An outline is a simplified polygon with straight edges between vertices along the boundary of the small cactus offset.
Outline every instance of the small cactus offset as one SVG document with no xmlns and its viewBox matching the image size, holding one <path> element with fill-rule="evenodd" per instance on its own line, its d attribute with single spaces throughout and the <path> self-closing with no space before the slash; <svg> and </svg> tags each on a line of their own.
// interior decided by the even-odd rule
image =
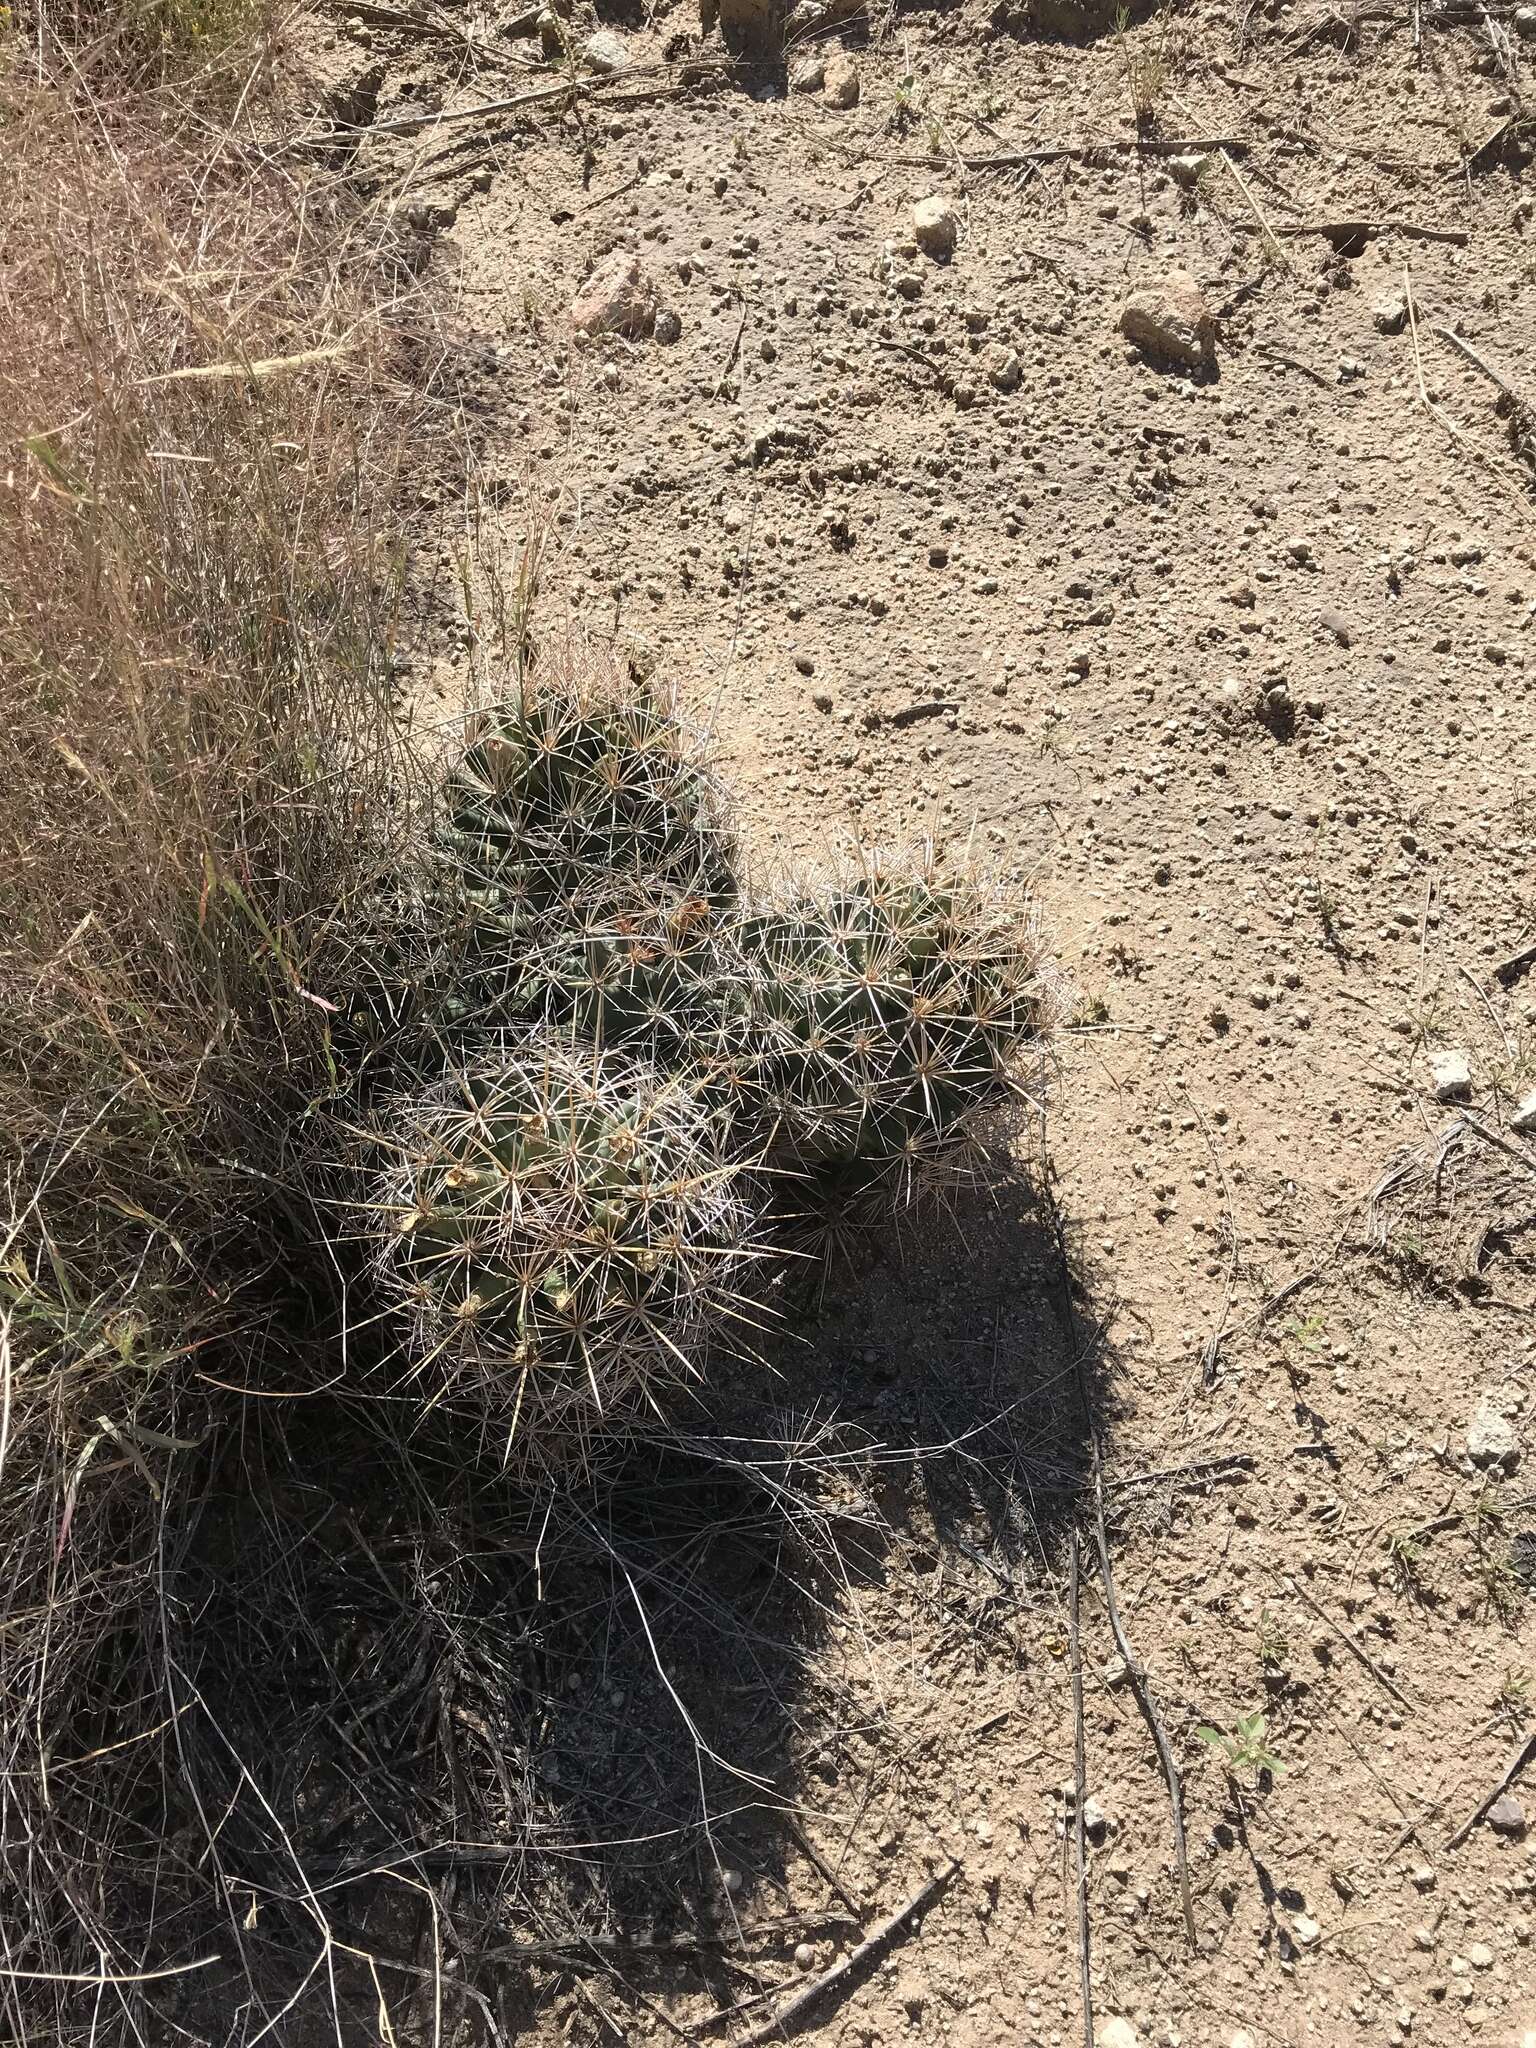
<svg viewBox="0 0 1536 2048">
<path fill-rule="evenodd" d="M 734 900 L 733 848 L 723 821 L 723 806 L 694 736 L 650 693 L 620 686 L 563 682 L 538 689 L 479 718 L 448 785 L 447 817 L 438 842 L 457 876 L 478 950 L 488 956 L 511 944 L 556 935 L 608 910 L 614 898 L 647 889 L 717 904 Z"/>
<path fill-rule="evenodd" d="M 973 1136 L 977 1115 L 1017 1093 L 1019 1057 L 1044 1035 L 1050 1006 L 1028 908 L 973 872 L 946 874 L 931 855 L 915 867 L 869 860 L 857 874 L 753 916 L 742 927 L 741 950 L 749 965 L 761 1112 L 774 1126 L 779 1147 L 813 1183 L 844 1195 L 877 1187 L 884 1205 L 910 1200 L 935 1169 L 953 1160 Z"/>
<path fill-rule="evenodd" d="M 755 1250 L 751 1175 L 722 1153 L 718 1128 L 682 1077 L 662 1076 L 646 1063 L 544 1032 L 492 1039 L 423 1095 L 394 1102 L 380 1119 L 375 1180 L 376 1270 L 387 1298 L 403 1313 L 410 1373 L 432 1396 L 488 1414 L 507 1430 L 507 1458 L 517 1464 L 566 1460 L 600 1430 L 610 1434 L 652 1409 L 663 1386 L 696 1376 L 710 1336 L 737 1313 L 738 1291 Z"/>
<path fill-rule="evenodd" d="M 744 994 L 733 957 L 734 915 L 698 893 L 663 896 L 652 888 L 621 896 L 616 889 L 611 906 L 528 951 L 519 968 L 510 1000 L 520 1013 L 572 1028 L 579 1036 L 601 1046 L 623 1045 L 674 1070 L 692 1071 L 745 1020 Z"/>
</svg>

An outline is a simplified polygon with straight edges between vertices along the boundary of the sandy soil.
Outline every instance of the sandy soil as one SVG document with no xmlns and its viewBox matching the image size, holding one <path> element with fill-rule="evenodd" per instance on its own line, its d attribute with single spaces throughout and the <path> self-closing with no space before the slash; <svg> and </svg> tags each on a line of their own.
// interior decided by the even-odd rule
<svg viewBox="0 0 1536 2048">
<path fill-rule="evenodd" d="M 1050 1481 L 1095 1439 L 1119 1612 L 1183 1782 L 1193 1929 L 1184 1925 L 1167 1786 L 1106 1612 L 1091 1494 L 1079 1519 L 1091 2002 L 1104 2044 L 1536 2042 L 1531 1782 L 1450 1846 L 1525 1741 L 1534 1702 L 1526 1457 L 1536 1455 L 1536 1144 L 1510 1121 L 1536 1085 L 1536 972 L 1493 970 L 1536 938 L 1536 416 L 1536 270 L 1523 97 L 1536 62 L 1530 10 L 1424 10 L 1416 55 L 1412 9 L 1190 8 L 1073 44 L 970 0 L 845 31 L 857 102 L 681 79 L 701 41 L 685 8 L 606 19 L 630 67 L 575 96 L 360 145 L 358 171 L 395 191 L 450 298 L 483 454 L 483 557 L 547 526 L 538 630 L 616 637 L 712 721 L 758 858 L 933 833 L 968 836 L 1034 888 L 1076 1006 L 1059 1048 L 1045 1144 L 1078 1288 L 1071 1300 L 1043 1209 L 1010 1200 L 904 1246 L 798 1330 L 806 1393 L 891 1444 L 892 1547 L 850 1569 L 801 1647 L 794 1702 L 732 1754 L 795 1807 L 794 1836 L 745 1798 L 719 1825 L 742 1922 L 852 1910 L 857 1922 L 747 1943 L 741 1969 L 692 1956 L 539 1979 L 523 2025 L 549 2041 L 740 2039 L 775 1999 L 705 2030 L 711 2012 L 816 1974 L 956 1858 L 962 1867 L 857 1984 L 831 1988 L 807 2032 L 830 2043 L 1048 2044 L 1084 2038 L 1074 1847 L 1070 1516 Z M 541 89 L 510 7 L 318 28 L 312 58 L 381 120 Z M 422 505 L 422 562 L 437 574 L 415 680 L 454 701 L 471 660 L 455 563 L 466 543 L 457 505 Z M 571 306 L 614 247 L 633 252 L 678 338 L 574 335 Z M 1126 340 L 1122 307 L 1186 270 L 1214 321 L 1213 359 L 1194 372 Z M 982 1435 L 1002 1407 L 1021 1480 L 1005 1513 L 979 1480 L 959 1505 L 911 1447 Z M 1198 1736 L 1263 1712 L 1274 1777 Z M 950 198 L 959 233 L 947 262 L 913 242 L 914 203 Z M 685 1704 L 707 1726 L 753 1673 L 697 1671 Z M 1431 1054 L 1469 1062 L 1468 1099 L 1437 1101 Z M 493 661 L 497 622 L 482 580 L 472 632 Z M 795 58 L 841 46 L 806 31 Z"/>
</svg>

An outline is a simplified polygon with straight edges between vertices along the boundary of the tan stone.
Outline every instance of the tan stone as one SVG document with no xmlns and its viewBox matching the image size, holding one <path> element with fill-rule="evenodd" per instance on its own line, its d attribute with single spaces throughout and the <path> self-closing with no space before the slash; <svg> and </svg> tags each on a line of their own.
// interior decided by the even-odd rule
<svg viewBox="0 0 1536 2048">
<path fill-rule="evenodd" d="M 1171 270 L 1132 293 L 1121 313 L 1120 328 L 1129 340 L 1148 353 L 1196 369 L 1209 365 L 1214 356 L 1215 324 L 1199 286 L 1187 271 Z"/>
<path fill-rule="evenodd" d="M 958 238 L 960 219 L 958 211 L 953 202 L 943 195 L 932 195 L 918 202 L 913 208 L 912 229 L 914 238 L 923 251 L 937 260 L 946 260 L 953 254 Z"/>
<path fill-rule="evenodd" d="M 823 99 L 826 104 L 836 109 L 848 109 L 857 104 L 860 96 L 860 81 L 855 63 L 847 51 L 837 47 L 827 56 L 824 73 Z"/>
<path fill-rule="evenodd" d="M 633 338 L 653 331 L 659 301 L 657 292 L 644 273 L 638 256 L 631 251 L 615 250 L 598 262 L 571 306 L 571 321 L 576 330 L 592 335 L 615 333 Z"/>
</svg>

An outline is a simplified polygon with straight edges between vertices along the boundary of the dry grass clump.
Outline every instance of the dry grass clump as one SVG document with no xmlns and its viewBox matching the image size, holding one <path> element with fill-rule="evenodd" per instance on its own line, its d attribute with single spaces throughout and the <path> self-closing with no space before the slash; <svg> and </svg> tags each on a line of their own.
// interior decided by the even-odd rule
<svg viewBox="0 0 1536 2048">
<path fill-rule="evenodd" d="M 202 113 L 228 108 L 243 87 L 265 64 L 275 10 L 269 0 L 42 0 L 40 5 L 0 9 L 0 29 L 10 18 L 28 37 L 27 61 L 56 80 L 67 73 L 75 89 L 110 92 L 119 104 L 125 90 L 149 91 L 166 84 L 189 85 Z"/>
<path fill-rule="evenodd" d="M 348 928 L 354 906 L 400 864 L 412 775 L 386 672 L 396 560 L 375 508 L 388 504 L 406 423 L 389 383 L 389 341 L 332 202 L 246 168 L 238 138 L 175 122 L 172 100 L 86 101 L 80 80 L 103 65 L 60 57 L 62 84 L 12 66 L 0 79 L 0 331 L 0 933 L 0 1533 L 10 1610 L 0 1653 L 0 2009 L 12 2038 L 39 2038 L 56 1971 L 100 1978 L 54 2024 L 105 1998 L 126 2027 L 149 1990 L 101 1987 L 149 1968 L 146 1902 L 200 1881 L 178 1858 L 166 1786 L 179 1709 L 158 1659 L 160 1505 L 171 1469 L 203 1445 L 290 1289 L 314 1276 L 317 1236 L 294 1195 L 320 1103 L 347 1079 L 332 1023 L 361 972 Z"/>
</svg>

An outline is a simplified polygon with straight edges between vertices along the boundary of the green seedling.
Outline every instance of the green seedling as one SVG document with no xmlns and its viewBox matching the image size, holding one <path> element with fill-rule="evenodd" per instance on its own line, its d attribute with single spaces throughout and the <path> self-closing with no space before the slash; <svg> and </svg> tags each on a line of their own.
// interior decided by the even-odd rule
<svg viewBox="0 0 1536 2048">
<path fill-rule="evenodd" d="M 1267 1715 L 1260 1711 L 1238 1716 L 1232 1729 L 1225 1731 L 1210 1725 L 1201 1725 L 1195 1732 L 1197 1737 L 1220 1754 L 1227 1770 L 1234 1777 L 1250 1774 L 1257 1779 L 1260 1775 L 1279 1776 L 1285 1768 L 1269 1746 Z"/>
<path fill-rule="evenodd" d="M 1315 1355 L 1325 1350 L 1325 1317 L 1318 1311 L 1304 1317 L 1295 1319 L 1285 1325 L 1283 1333 L 1306 1352 Z"/>
<path fill-rule="evenodd" d="M 1258 1661 L 1266 1676 L 1277 1677 L 1289 1671 L 1290 1643 L 1277 1616 L 1267 1607 L 1260 1615 L 1258 1643 Z"/>
</svg>

